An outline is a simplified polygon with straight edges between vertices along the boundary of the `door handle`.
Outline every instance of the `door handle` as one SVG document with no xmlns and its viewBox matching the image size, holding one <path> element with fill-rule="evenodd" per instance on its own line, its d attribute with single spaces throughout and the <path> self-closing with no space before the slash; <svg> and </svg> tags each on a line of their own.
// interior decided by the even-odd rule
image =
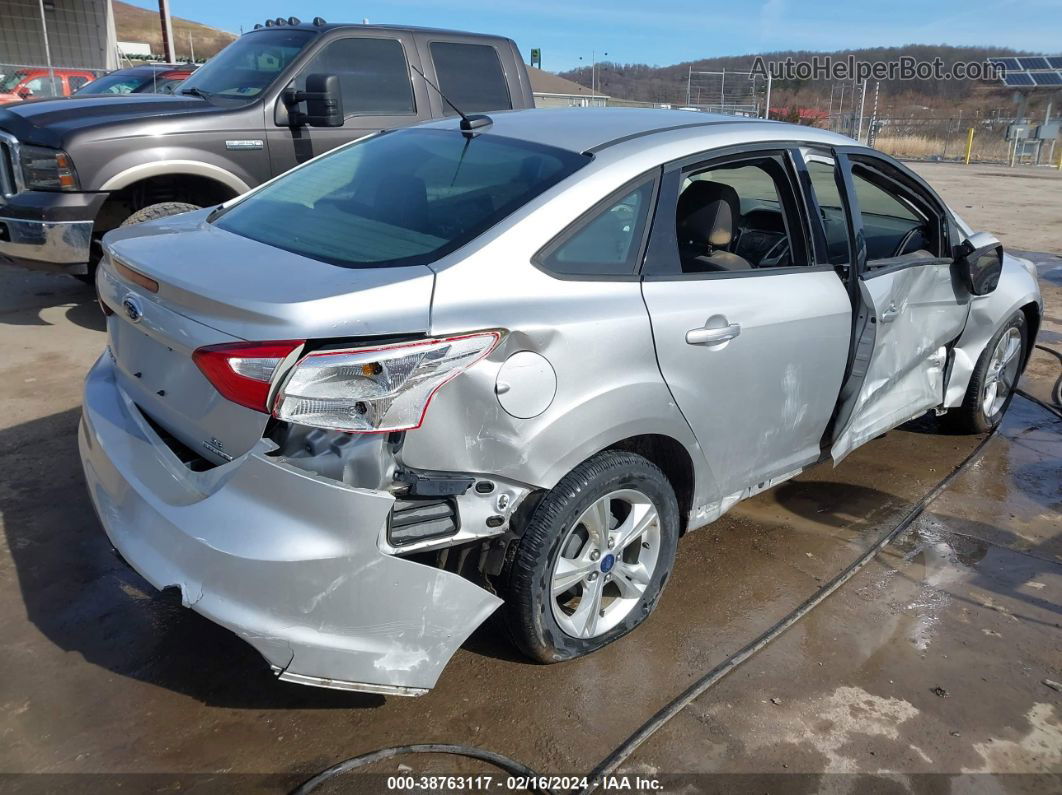
<svg viewBox="0 0 1062 795">
<path fill-rule="evenodd" d="M 735 322 L 727 326 L 719 328 L 708 328 L 702 327 L 689 330 L 686 334 L 686 343 L 693 345 L 711 345 L 723 343 L 733 339 L 740 335 L 741 329 L 740 325 Z"/>
<path fill-rule="evenodd" d="M 899 311 L 895 304 L 892 304 L 881 314 L 880 319 L 882 323 L 889 323 L 894 321 L 899 314 Z"/>
</svg>

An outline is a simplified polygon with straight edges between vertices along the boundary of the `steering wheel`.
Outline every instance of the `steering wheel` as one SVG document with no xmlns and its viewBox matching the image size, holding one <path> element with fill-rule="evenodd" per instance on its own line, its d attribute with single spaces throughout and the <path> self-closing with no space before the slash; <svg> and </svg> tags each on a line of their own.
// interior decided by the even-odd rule
<svg viewBox="0 0 1062 795">
<path fill-rule="evenodd" d="M 767 251 L 761 259 L 757 267 L 771 267 L 776 266 L 784 260 L 790 253 L 788 236 L 782 235 L 778 241 Z"/>
</svg>

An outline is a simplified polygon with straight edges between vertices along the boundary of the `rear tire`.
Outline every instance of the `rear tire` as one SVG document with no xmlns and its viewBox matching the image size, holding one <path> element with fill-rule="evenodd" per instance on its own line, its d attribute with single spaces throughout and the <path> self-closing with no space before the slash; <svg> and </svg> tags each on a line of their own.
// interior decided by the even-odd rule
<svg viewBox="0 0 1062 795">
<path fill-rule="evenodd" d="M 162 202 L 144 207 L 130 215 L 119 226 L 124 227 L 143 222 L 201 209 L 200 206 L 184 202 Z M 89 264 L 87 274 L 74 275 L 78 280 L 91 285 L 95 283 L 95 273 L 98 263 L 98 259 Z M 98 248 L 99 243 L 94 243 L 93 248 Z"/>
<path fill-rule="evenodd" d="M 1023 312 L 1017 311 L 989 341 L 978 360 L 961 407 L 948 411 L 944 418 L 948 426 L 957 432 L 977 434 L 989 432 L 999 424 L 1013 397 L 1026 352 L 1027 340 L 1026 320 Z"/>
<path fill-rule="evenodd" d="M 661 470 L 642 456 L 622 451 L 605 451 L 580 464 L 543 497 L 535 508 L 504 577 L 507 623 L 515 644 L 530 657 L 545 664 L 587 655 L 630 632 L 652 612 L 672 571 L 679 532 L 679 509 L 673 488 Z"/>
</svg>

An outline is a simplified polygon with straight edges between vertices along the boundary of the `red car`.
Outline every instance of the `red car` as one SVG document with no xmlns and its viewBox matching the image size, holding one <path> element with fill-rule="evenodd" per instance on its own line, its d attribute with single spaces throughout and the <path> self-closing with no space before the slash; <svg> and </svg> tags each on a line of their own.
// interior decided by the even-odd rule
<svg viewBox="0 0 1062 795">
<path fill-rule="evenodd" d="M 52 70 L 45 68 L 21 68 L 10 74 L 5 74 L 0 82 L 0 104 L 6 104 L 32 98 L 50 98 L 68 96 L 81 87 L 96 79 L 96 75 L 91 71 L 56 68 Z"/>
</svg>

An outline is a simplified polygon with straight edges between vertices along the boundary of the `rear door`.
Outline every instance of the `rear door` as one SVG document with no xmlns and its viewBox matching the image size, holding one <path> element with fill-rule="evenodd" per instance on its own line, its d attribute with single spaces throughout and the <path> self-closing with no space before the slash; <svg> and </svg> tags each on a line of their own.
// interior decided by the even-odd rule
<svg viewBox="0 0 1062 795">
<path fill-rule="evenodd" d="M 338 75 L 345 118 L 343 126 L 334 128 L 303 126 L 291 128 L 288 124 L 288 113 L 282 98 L 278 98 L 273 119 L 267 131 L 272 172 L 278 174 L 342 144 L 376 131 L 405 126 L 431 118 L 429 99 L 422 81 L 414 78 L 409 61 L 419 68 L 419 61 L 412 35 L 404 31 L 368 31 L 355 35 L 328 39 L 310 58 L 289 85 L 297 90 L 304 90 L 307 75 L 318 73 Z"/>
<path fill-rule="evenodd" d="M 650 315 L 660 369 L 677 404 L 699 440 L 720 491 L 717 496 L 725 510 L 728 503 L 816 461 L 821 455 L 820 442 L 831 417 L 844 373 L 850 335 L 850 302 L 840 277 L 810 243 L 807 209 L 801 198 L 792 154 L 783 148 L 768 148 L 682 163 L 666 172 L 644 268 L 643 295 Z"/>
<path fill-rule="evenodd" d="M 924 184 L 893 162 L 859 150 L 846 153 L 805 152 L 808 170 L 829 238 L 848 231 L 856 243 L 856 327 L 853 334 L 854 352 L 833 426 L 831 454 L 838 462 L 856 447 L 903 422 L 941 404 L 950 346 L 964 330 L 970 298 L 954 268 L 948 216 L 943 204 Z M 847 216 L 835 200 L 838 168 L 846 196 Z"/>
</svg>

